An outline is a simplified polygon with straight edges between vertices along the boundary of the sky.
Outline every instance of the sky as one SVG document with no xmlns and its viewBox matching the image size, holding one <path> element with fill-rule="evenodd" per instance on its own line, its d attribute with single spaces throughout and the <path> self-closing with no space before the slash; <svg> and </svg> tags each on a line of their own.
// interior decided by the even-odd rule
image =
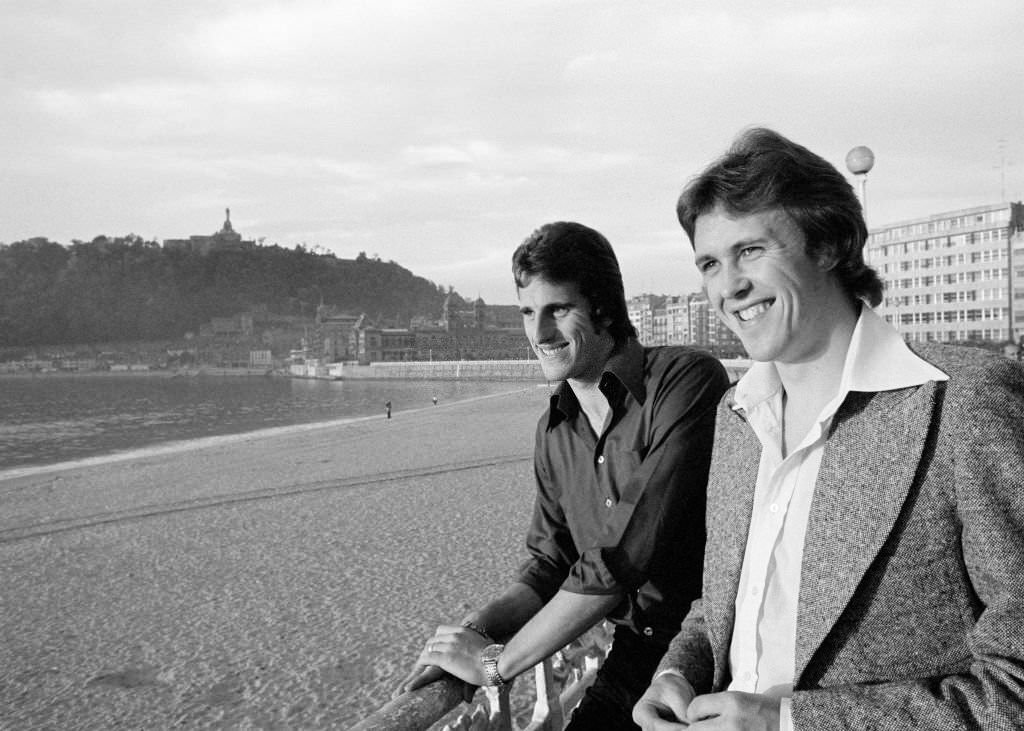
<svg viewBox="0 0 1024 731">
<path fill-rule="evenodd" d="M 675 218 L 675 202 L 684 184 L 750 126 L 769 126 L 820 154 L 844 172 L 848 150 L 866 144 L 876 157 L 866 185 L 868 226 L 1024 197 L 1024 4 L 1017 0 L 808 1 L 368 0 L 313 1 L 0 0 L 0 243 L 42 236 L 61 243 L 134 233 L 155 240 L 215 232 L 230 207 L 233 226 L 246 239 L 354 257 L 360 252 L 397 262 L 418 275 L 495 305 L 516 302 L 509 261 L 514 248 L 541 223 L 576 220 L 605 233 L 617 251 L 627 293 L 685 294 L 700 289 L 688 240 Z"/>
</svg>

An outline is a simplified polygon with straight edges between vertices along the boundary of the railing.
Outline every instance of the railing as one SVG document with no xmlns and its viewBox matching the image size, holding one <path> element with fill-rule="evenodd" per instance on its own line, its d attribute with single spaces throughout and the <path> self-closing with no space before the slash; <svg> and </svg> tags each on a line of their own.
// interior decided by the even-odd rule
<svg viewBox="0 0 1024 731">
<path fill-rule="evenodd" d="M 475 696 L 469 708 L 440 727 L 440 731 L 562 731 L 570 714 L 594 680 L 597 670 L 610 649 L 612 628 L 606 623 L 601 623 L 583 636 L 533 668 L 533 688 L 525 687 L 527 673 L 504 689 L 485 688 Z M 462 701 L 464 684 L 458 679 L 448 676 L 426 687 L 401 695 L 352 727 L 349 731 L 425 731 L 441 720 Z M 532 713 L 526 725 L 519 727 L 513 717 L 513 698 L 533 698 Z M 483 694 L 484 702 L 478 701 Z"/>
</svg>

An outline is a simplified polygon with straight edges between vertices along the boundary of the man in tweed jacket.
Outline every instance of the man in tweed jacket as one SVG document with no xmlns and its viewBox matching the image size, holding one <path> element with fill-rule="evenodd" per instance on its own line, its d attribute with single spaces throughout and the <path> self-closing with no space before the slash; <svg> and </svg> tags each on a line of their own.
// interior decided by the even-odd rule
<svg viewBox="0 0 1024 731">
<path fill-rule="evenodd" d="M 710 729 L 1024 729 L 1024 369 L 1014 361 L 967 347 L 907 344 L 868 307 L 881 299 L 881 283 L 861 255 L 867 233 L 858 201 L 842 175 L 821 157 L 769 130 L 755 129 L 742 134 L 730 150 L 687 186 L 679 200 L 679 218 L 691 239 L 710 303 L 742 340 L 755 364 L 720 403 L 708 490 L 706 554 L 702 600 L 695 602 L 633 717 L 647 731 L 681 728 Z"/>
</svg>

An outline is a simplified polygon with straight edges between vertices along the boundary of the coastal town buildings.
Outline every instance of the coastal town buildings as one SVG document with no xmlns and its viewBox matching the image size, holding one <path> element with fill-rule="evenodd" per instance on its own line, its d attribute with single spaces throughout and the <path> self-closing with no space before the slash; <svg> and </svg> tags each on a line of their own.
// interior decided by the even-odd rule
<svg viewBox="0 0 1024 731">
<path fill-rule="evenodd" d="M 1019 342 L 1024 335 L 1024 203 L 993 204 L 941 213 L 874 228 L 869 235 L 867 258 L 886 283 L 885 299 L 878 309 L 879 313 L 900 331 L 905 340 L 915 342 Z"/>
<path fill-rule="evenodd" d="M 627 299 L 627 313 L 638 334 L 638 339 L 645 345 L 693 345 L 706 349 L 720 357 L 744 357 L 745 352 L 739 339 L 709 310 L 707 298 L 703 293 L 673 296 L 644 294 Z"/>
<path fill-rule="evenodd" d="M 374 322 L 365 314 L 338 313 L 328 306 L 318 308 L 310 351 L 325 362 L 354 361 L 361 363 L 408 361 L 530 359 L 530 347 L 522 327 L 517 305 L 488 305 L 479 297 L 468 309 L 460 307 L 451 293 L 443 304 L 441 320 L 432 321 L 419 318 L 407 327 L 400 327 L 392 323 Z"/>
</svg>

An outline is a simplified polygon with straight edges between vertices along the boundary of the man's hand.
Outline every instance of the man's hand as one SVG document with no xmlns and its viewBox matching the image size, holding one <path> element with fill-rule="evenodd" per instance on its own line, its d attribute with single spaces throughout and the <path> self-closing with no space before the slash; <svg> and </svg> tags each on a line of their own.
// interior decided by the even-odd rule
<svg viewBox="0 0 1024 731">
<path fill-rule="evenodd" d="M 686 727 L 687 710 L 695 695 L 692 685 L 683 677 L 674 673 L 665 673 L 655 679 L 634 707 L 632 714 L 633 721 L 645 731 L 667 731 Z"/>
<path fill-rule="evenodd" d="M 396 698 L 406 692 L 410 692 L 434 682 L 443 677 L 445 673 L 441 668 L 432 665 L 424 666 L 417 662 L 409 673 L 392 693 L 392 698 Z"/>
<path fill-rule="evenodd" d="M 780 701 L 763 695 L 738 692 L 722 692 L 698 696 L 691 701 L 686 711 L 686 719 L 694 731 L 780 731 Z"/>
<path fill-rule="evenodd" d="M 477 687 L 485 684 L 482 663 L 480 658 L 482 651 L 489 643 L 485 638 L 475 631 L 461 626 L 441 625 L 426 643 L 414 667 L 393 694 L 393 697 L 415 690 L 438 680 L 447 672 L 462 680 L 467 684 L 464 690 L 464 700 L 471 701 Z"/>
</svg>

